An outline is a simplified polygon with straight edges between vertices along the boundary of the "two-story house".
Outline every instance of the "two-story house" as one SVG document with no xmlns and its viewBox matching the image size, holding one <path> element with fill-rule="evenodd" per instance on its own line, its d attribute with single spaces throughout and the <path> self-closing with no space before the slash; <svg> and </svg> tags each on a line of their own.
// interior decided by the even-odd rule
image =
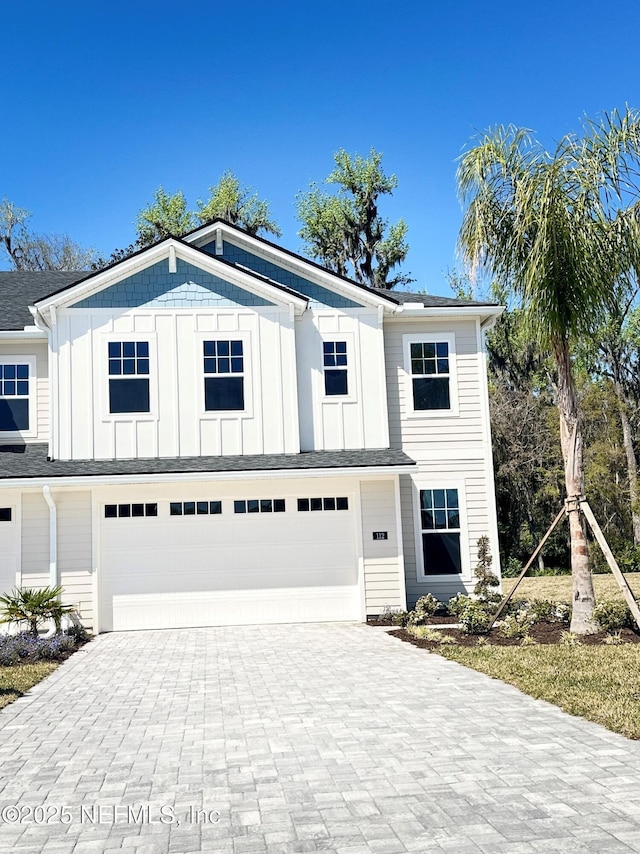
<svg viewBox="0 0 640 854">
<path fill-rule="evenodd" d="M 489 535 L 494 556 L 498 554 L 483 334 L 501 311 L 491 304 L 364 288 L 272 243 L 218 219 L 180 239 L 169 238 L 97 273 L 0 273 L 0 588 L 62 584 L 65 601 L 75 605 L 83 622 L 95 631 L 258 623 L 362 620 L 388 607 L 402 609 L 430 590 L 442 600 L 471 586 L 478 537 Z"/>
</svg>

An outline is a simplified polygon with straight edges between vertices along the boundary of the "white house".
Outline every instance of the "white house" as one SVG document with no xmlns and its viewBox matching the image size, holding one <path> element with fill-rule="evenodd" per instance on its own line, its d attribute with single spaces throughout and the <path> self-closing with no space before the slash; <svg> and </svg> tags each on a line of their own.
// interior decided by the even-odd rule
<svg viewBox="0 0 640 854">
<path fill-rule="evenodd" d="M 479 536 L 489 535 L 494 556 L 498 553 L 483 335 L 501 311 L 498 305 L 364 288 L 270 242 L 218 219 L 180 239 L 169 238 L 97 273 L 0 272 L 0 590 L 60 583 L 85 624 L 95 631 L 280 622 L 364 620 L 389 606 L 402 609 L 430 590 L 442 600 L 470 586 Z"/>
</svg>

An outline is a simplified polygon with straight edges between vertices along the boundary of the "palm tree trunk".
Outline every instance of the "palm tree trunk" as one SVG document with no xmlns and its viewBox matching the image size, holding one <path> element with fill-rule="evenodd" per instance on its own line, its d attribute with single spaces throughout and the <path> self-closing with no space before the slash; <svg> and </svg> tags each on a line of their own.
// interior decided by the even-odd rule
<svg viewBox="0 0 640 854">
<path fill-rule="evenodd" d="M 630 424 L 626 408 L 626 403 L 620 382 L 614 379 L 614 387 L 617 399 L 623 435 L 623 443 L 627 461 L 627 466 L 631 507 L 634 546 L 640 545 L 640 523 L 638 483 L 638 471 Z"/>
<path fill-rule="evenodd" d="M 555 346 L 558 375 L 558 397 L 557 402 L 560 418 L 561 441 L 565 472 L 566 493 L 569 500 L 568 510 L 573 588 L 572 615 L 570 630 L 577 634 L 586 634 L 598 631 L 592 617 L 595 600 L 592 575 L 590 569 L 585 524 L 577 501 L 573 500 L 584 494 L 583 440 L 579 420 L 577 399 L 571 365 L 568 341 L 564 339 Z"/>
</svg>

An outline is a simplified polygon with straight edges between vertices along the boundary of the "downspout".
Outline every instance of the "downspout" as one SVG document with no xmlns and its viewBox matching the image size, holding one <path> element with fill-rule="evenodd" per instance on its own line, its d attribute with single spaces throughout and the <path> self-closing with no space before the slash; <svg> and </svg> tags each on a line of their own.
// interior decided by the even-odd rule
<svg viewBox="0 0 640 854">
<path fill-rule="evenodd" d="M 49 486 L 45 485 L 43 488 L 43 496 L 49 508 L 49 587 L 58 587 L 57 547 L 57 509 L 52 497 Z"/>
</svg>

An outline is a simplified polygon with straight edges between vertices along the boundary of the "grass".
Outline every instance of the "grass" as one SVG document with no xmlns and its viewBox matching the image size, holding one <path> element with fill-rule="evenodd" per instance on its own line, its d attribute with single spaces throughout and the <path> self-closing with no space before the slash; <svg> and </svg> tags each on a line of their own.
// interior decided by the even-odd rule
<svg viewBox="0 0 640 854">
<path fill-rule="evenodd" d="M 476 647 L 438 646 L 438 654 L 513 685 L 533 697 L 549 701 L 571 714 L 583 717 L 633 739 L 640 738 L 640 644 L 626 644 L 615 646 L 570 646 L 549 644 L 543 645 L 503 647 L 484 645 Z"/>
<path fill-rule="evenodd" d="M 31 688 L 54 671 L 59 664 L 52 662 L 38 662 L 33 664 L 27 664 L 8 667 L 0 667 L 0 708 L 3 708 L 25 694 Z"/>
<path fill-rule="evenodd" d="M 551 576 L 525 577 L 516 591 L 515 597 L 530 597 L 570 603 L 572 596 L 572 582 L 570 574 L 561 576 Z M 597 574 L 593 576 L 597 601 L 605 599 L 623 599 L 622 594 L 612 574 Z M 640 573 L 629 573 L 625 576 L 636 598 L 640 598 Z M 515 584 L 515 579 L 509 578 L 503 578 L 503 591 L 506 596 Z"/>
</svg>

